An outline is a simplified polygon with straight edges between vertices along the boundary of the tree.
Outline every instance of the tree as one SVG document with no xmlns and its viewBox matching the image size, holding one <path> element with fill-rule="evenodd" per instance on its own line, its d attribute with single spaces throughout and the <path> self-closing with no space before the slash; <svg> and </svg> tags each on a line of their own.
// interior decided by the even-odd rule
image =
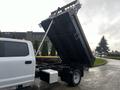
<svg viewBox="0 0 120 90">
<path fill-rule="evenodd" d="M 107 41 L 104 36 L 101 38 L 101 40 L 99 44 L 96 48 L 95 50 L 100 56 L 105 55 L 107 55 L 109 51 L 109 49 Z"/>
<path fill-rule="evenodd" d="M 33 43 L 33 48 L 34 46 L 35 51 L 37 51 L 39 45 L 39 41 L 35 40 Z"/>
<path fill-rule="evenodd" d="M 51 49 L 50 55 L 52 56 L 56 56 L 56 51 L 54 46 L 52 44 Z"/>
<path fill-rule="evenodd" d="M 42 47 L 41 54 L 43 56 L 48 56 L 48 42 L 46 41 L 45 40 Z"/>
</svg>

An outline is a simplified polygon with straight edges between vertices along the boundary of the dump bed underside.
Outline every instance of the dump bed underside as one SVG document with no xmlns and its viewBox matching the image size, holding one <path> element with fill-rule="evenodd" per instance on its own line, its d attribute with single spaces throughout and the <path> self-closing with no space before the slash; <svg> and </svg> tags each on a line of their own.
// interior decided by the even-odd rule
<svg viewBox="0 0 120 90">
<path fill-rule="evenodd" d="M 76 15 L 76 14 L 68 12 L 65 12 L 53 18 L 53 23 L 49 31 L 48 36 L 52 43 L 56 49 L 58 53 L 58 54 L 62 60 L 63 63 L 70 64 L 82 64 L 87 66 L 91 66 L 94 61 L 94 58 L 92 54 L 89 46 L 87 41 L 80 24 Z M 50 23 L 52 19 L 50 18 L 47 19 L 41 22 L 41 24 L 45 31 L 47 30 Z"/>
</svg>

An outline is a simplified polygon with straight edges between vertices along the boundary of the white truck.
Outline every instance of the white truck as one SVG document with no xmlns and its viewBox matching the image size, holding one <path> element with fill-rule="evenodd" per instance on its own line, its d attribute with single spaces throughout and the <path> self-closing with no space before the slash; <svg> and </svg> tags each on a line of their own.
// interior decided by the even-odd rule
<svg viewBox="0 0 120 90">
<path fill-rule="evenodd" d="M 33 47 L 31 42 L 30 41 L 14 39 L 6 38 L 0 38 L 0 88 L 4 88 L 8 87 L 15 86 L 18 88 L 28 85 L 26 86 L 34 84 L 35 78 L 41 78 L 41 80 L 48 82 L 50 84 L 54 83 L 58 81 L 58 77 L 60 74 L 63 75 L 61 71 L 62 71 L 64 67 L 68 68 L 70 67 L 64 66 L 61 64 L 51 64 L 45 65 L 43 64 L 39 66 L 36 65 L 36 61 Z M 75 82 L 74 85 L 78 85 L 81 79 L 81 75 L 79 70 L 75 72 L 74 79 L 75 79 L 74 82 Z"/>
<path fill-rule="evenodd" d="M 80 8 L 80 4 L 76 4 L 77 0 L 61 8 L 58 8 L 58 10 L 51 13 L 51 16 L 47 19 L 41 22 L 41 26 L 44 28 L 45 32 L 48 32 L 48 36 L 52 43 L 56 49 L 62 61 L 63 62 L 58 63 L 54 63 L 50 64 L 51 63 L 45 63 L 37 65 L 33 47 L 32 43 L 30 41 L 24 40 L 13 39 L 5 38 L 0 38 L 0 88 L 2 88 L 12 86 L 22 87 L 23 86 L 21 85 L 34 83 L 35 78 L 38 78 L 51 84 L 56 82 L 58 81 L 58 77 L 60 77 L 62 81 L 64 81 L 70 85 L 75 86 L 79 84 L 81 80 L 81 77 L 84 76 L 84 68 L 92 66 L 93 63 L 95 59 L 91 51 L 83 31 L 76 14 L 77 14 L 78 9 Z M 49 28 L 49 33 L 48 31 Z"/>
</svg>

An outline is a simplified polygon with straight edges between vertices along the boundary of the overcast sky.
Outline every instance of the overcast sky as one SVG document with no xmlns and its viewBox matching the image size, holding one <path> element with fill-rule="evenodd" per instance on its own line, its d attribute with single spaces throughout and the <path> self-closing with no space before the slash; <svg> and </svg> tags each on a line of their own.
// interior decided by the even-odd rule
<svg viewBox="0 0 120 90">
<path fill-rule="evenodd" d="M 104 35 L 107 40 L 111 50 L 120 50 L 120 27 L 120 0 L 80 0 L 82 7 L 79 11 L 78 14 L 79 19 L 82 25 L 84 32 L 93 51 L 98 44 L 102 36 Z M 27 31 L 35 31 L 40 32 L 44 30 L 41 28 L 39 28 L 38 24 L 49 16 L 51 11 L 58 9 L 56 8 L 64 5 L 66 5 L 64 4 L 69 2 L 67 1 L 73 1 L 71 0 L 0 0 L 0 30 L 5 32 L 6 31 L 24 32 Z"/>
</svg>

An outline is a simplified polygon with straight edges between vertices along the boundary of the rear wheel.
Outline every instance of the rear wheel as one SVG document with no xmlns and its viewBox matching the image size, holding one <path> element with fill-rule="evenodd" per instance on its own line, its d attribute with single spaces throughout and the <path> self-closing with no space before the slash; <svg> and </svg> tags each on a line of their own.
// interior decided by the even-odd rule
<svg viewBox="0 0 120 90">
<path fill-rule="evenodd" d="M 64 74 L 61 78 L 61 80 L 66 82 L 66 84 L 67 82 L 69 86 L 76 86 L 80 83 L 81 79 L 81 74 L 80 70 L 73 70 L 66 73 L 65 71 Z"/>
<path fill-rule="evenodd" d="M 71 76 L 71 80 L 70 81 L 68 84 L 71 86 L 76 86 L 80 83 L 81 79 L 81 74 L 79 70 L 74 70 Z"/>
</svg>

